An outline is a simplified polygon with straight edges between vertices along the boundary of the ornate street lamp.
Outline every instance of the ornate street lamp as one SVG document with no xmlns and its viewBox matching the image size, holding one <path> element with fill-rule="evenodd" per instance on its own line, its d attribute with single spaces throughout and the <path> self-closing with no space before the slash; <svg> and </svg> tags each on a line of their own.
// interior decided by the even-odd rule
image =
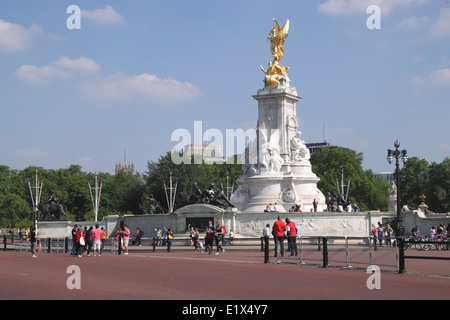
<svg viewBox="0 0 450 320">
<path fill-rule="evenodd" d="M 394 225 L 397 236 L 404 236 L 404 232 L 405 230 L 404 226 L 402 222 L 400 202 L 399 187 L 399 158 L 405 165 L 408 160 L 407 154 L 407 150 L 399 150 L 400 144 L 397 139 L 394 144 L 396 150 L 387 149 L 387 160 L 390 165 L 395 158 L 396 162 L 396 173 L 397 195 L 397 217 L 394 221 Z"/>
</svg>

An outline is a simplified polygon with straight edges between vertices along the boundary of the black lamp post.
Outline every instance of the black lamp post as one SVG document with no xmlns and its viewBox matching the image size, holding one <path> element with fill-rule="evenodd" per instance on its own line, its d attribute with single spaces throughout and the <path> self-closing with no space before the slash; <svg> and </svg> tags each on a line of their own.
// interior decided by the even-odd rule
<svg viewBox="0 0 450 320">
<path fill-rule="evenodd" d="M 405 229 L 402 222 L 400 202 L 399 187 L 399 159 L 401 159 L 404 165 L 408 161 L 407 150 L 399 150 L 400 144 L 397 139 L 394 144 L 396 150 L 387 149 L 387 160 L 390 165 L 395 157 L 396 163 L 396 173 L 397 195 L 397 217 L 394 224 L 397 237 L 398 236 L 404 236 Z"/>
</svg>

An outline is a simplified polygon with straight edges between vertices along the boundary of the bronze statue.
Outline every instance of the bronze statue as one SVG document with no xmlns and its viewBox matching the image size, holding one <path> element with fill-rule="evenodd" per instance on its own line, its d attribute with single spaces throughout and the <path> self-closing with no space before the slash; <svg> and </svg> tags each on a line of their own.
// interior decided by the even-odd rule
<svg viewBox="0 0 450 320">
<path fill-rule="evenodd" d="M 212 182 L 209 187 L 209 188 L 203 191 L 198 187 L 197 183 L 193 182 L 193 189 L 192 194 L 188 198 L 183 201 L 182 206 L 194 204 L 210 204 L 219 207 L 226 208 L 231 207 L 235 207 L 228 199 L 224 194 L 222 189 L 214 189 L 214 185 Z"/>
<path fill-rule="evenodd" d="M 141 200 L 141 204 L 140 206 L 142 211 L 147 214 L 162 214 L 167 212 L 158 202 L 151 193 L 148 198 L 144 193 Z"/>
<path fill-rule="evenodd" d="M 43 216 L 41 220 L 62 220 L 62 218 L 68 219 L 68 218 L 65 212 L 64 207 L 62 204 L 58 204 L 59 199 L 56 196 L 53 190 L 51 190 L 50 193 L 49 200 L 47 201 L 41 201 L 38 205 L 38 209 L 41 213 L 42 211 Z"/>
</svg>

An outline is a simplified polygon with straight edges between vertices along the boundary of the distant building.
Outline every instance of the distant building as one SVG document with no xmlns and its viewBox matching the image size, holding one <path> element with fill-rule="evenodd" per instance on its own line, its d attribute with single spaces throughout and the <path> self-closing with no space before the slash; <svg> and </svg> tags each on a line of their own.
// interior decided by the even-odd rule
<svg viewBox="0 0 450 320">
<path fill-rule="evenodd" d="M 116 163 L 115 170 L 115 174 L 117 174 L 120 172 L 125 172 L 136 176 L 135 165 L 134 161 L 129 162 L 128 164 L 124 161 L 123 165 L 120 160 L 117 162 Z"/>
<path fill-rule="evenodd" d="M 208 145 L 204 144 L 200 145 L 196 144 L 189 144 L 184 147 L 183 154 L 189 157 L 194 156 L 201 156 L 203 161 L 206 163 L 211 164 L 215 162 L 218 163 L 222 163 L 226 161 L 226 158 L 223 153 L 221 146 L 215 145 Z"/>
<path fill-rule="evenodd" d="M 331 143 L 324 142 L 320 142 L 322 143 L 306 143 L 306 146 L 309 150 L 311 154 L 316 150 L 322 148 L 326 148 L 331 149 L 338 148 L 347 150 L 351 150 L 349 148 L 333 145 L 329 144 Z"/>
<path fill-rule="evenodd" d="M 380 179 L 384 180 L 391 182 L 394 181 L 394 173 L 392 172 L 375 172 L 374 175 L 377 178 L 382 178 Z"/>
</svg>

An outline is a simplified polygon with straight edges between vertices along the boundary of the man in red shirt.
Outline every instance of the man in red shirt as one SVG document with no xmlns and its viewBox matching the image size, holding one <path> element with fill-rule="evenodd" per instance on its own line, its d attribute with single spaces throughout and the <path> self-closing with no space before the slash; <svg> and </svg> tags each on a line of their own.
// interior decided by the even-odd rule
<svg viewBox="0 0 450 320">
<path fill-rule="evenodd" d="M 295 256 L 298 256 L 298 252 L 296 240 L 297 240 L 297 229 L 295 223 L 288 218 L 286 218 L 286 222 L 287 228 L 286 226 L 287 231 L 288 241 L 288 251 L 290 251 L 290 256 L 293 256 L 295 250 Z"/>
<path fill-rule="evenodd" d="M 273 228 L 273 235 L 275 239 L 275 245 L 276 243 L 275 250 L 275 257 L 278 257 L 278 246 L 280 246 L 280 250 L 281 256 L 282 258 L 284 255 L 284 243 L 283 245 L 284 237 L 284 231 L 286 231 L 286 225 L 282 220 L 280 216 L 278 216 L 278 220 L 274 223 Z"/>
</svg>

